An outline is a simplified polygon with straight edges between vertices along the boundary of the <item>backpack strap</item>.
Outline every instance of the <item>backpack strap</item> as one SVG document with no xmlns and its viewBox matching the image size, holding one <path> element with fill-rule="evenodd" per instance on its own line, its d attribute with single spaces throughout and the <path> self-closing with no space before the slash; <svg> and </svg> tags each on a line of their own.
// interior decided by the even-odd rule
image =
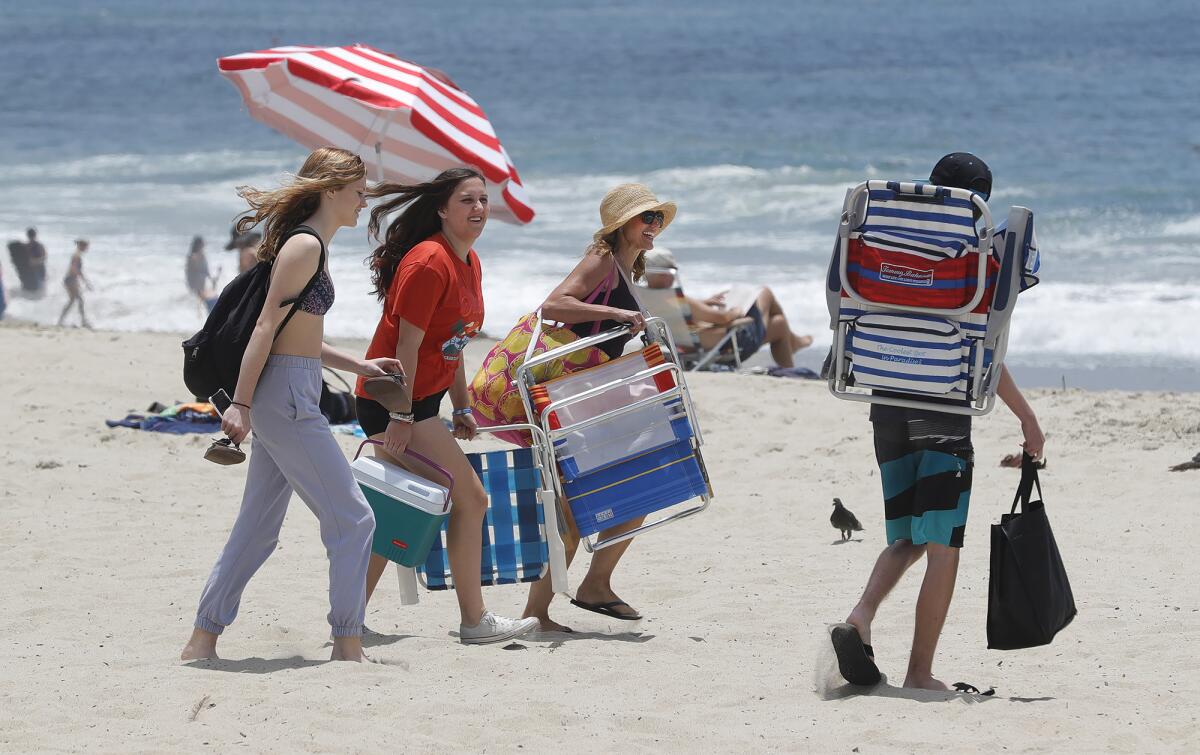
<svg viewBox="0 0 1200 755">
<path fill-rule="evenodd" d="M 307 234 L 316 237 L 321 247 L 319 262 L 315 273 L 297 296 L 280 302 L 282 307 L 291 304 L 291 308 L 277 329 L 273 339 L 277 339 L 284 328 L 296 312 L 301 302 L 317 282 L 325 267 L 326 249 L 324 242 L 314 229 L 306 225 L 299 225 L 286 233 L 280 243 L 280 251 L 288 239 L 300 234 Z"/>
</svg>

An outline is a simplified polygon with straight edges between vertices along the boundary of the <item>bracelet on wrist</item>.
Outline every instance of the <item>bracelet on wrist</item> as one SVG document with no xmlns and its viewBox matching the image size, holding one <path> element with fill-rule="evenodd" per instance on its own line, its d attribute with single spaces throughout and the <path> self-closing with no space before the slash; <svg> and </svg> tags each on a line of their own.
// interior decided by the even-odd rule
<svg viewBox="0 0 1200 755">
<path fill-rule="evenodd" d="M 414 420 L 414 413 L 390 412 L 388 414 L 390 420 L 409 424 L 413 424 Z"/>
<path fill-rule="evenodd" d="M 464 408 L 454 409 L 452 412 L 452 416 L 464 416 L 472 414 L 472 410 L 469 406 Z"/>
<path fill-rule="evenodd" d="M 242 407 L 250 411 L 251 405 L 236 401 L 230 401 L 231 405 L 238 406 Z"/>
</svg>

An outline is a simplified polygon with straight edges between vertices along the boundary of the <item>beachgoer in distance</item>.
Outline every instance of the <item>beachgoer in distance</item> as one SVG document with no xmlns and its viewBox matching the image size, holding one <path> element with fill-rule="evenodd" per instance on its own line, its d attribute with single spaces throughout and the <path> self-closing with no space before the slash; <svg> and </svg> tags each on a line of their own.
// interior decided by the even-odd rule
<svg viewBox="0 0 1200 755">
<path fill-rule="evenodd" d="M 207 258 L 204 251 L 204 239 L 197 235 L 192 240 L 185 266 L 185 277 L 189 291 L 195 295 L 206 312 L 211 310 L 217 299 L 217 295 L 215 290 L 220 274 L 220 267 L 215 275 L 211 275 Z"/>
<path fill-rule="evenodd" d="M 245 351 L 232 403 L 223 415 L 222 430 L 237 444 L 255 430 L 241 507 L 232 530 L 202 592 L 192 634 L 181 654 L 183 660 L 215 658 L 218 636 L 235 620 L 245 585 L 274 550 L 293 489 L 319 519 L 322 541 L 329 557 L 329 620 L 333 636 L 332 660 L 362 661 L 361 637 L 365 607 L 365 577 L 374 529 L 374 516 L 320 410 L 321 364 L 367 376 L 379 376 L 401 369 L 394 357 L 360 360 L 323 343 L 323 319 L 335 299 L 326 250 L 338 228 L 355 226 L 365 203 L 365 167 L 360 157 L 339 148 L 321 147 L 311 153 L 293 181 L 269 192 L 241 186 L 238 194 L 249 203 L 251 213 L 237 222 L 241 230 L 265 222 L 265 239 L 259 251 L 260 259 L 274 263 L 267 298 Z M 316 278 L 283 331 L 275 333 L 306 284 Z"/>
<path fill-rule="evenodd" d="M 44 291 L 47 274 L 47 252 L 45 248 L 37 239 L 37 230 L 31 226 L 27 231 L 26 255 L 31 275 L 36 291 Z"/>
<path fill-rule="evenodd" d="M 694 319 L 718 327 L 701 327 L 698 332 L 701 345 L 705 350 L 713 349 L 724 336 L 728 327 L 745 316 L 751 320 L 749 331 L 739 336 L 738 342 L 741 360 L 749 359 L 764 343 L 769 344 L 773 359 L 779 367 L 794 368 L 793 354 L 811 345 L 813 340 L 811 335 L 799 335 L 792 332 L 786 316 L 770 288 L 762 287 L 747 310 L 739 311 L 728 308 L 725 302 L 725 291 L 701 300 L 684 295 Z M 647 285 L 652 288 L 666 288 L 674 285 L 674 274 L 654 270 L 678 270 L 678 265 L 672 253 L 666 250 L 655 250 L 646 253 Z"/>
<path fill-rule="evenodd" d="M 368 394 L 361 379 L 356 386 L 356 413 L 366 435 L 385 444 L 375 447 L 375 454 L 390 463 L 411 467 L 402 454 L 408 448 L 437 462 L 454 476 L 447 540 L 449 561 L 460 611 L 460 641 L 466 644 L 483 644 L 511 639 L 538 627 L 535 620 L 516 620 L 499 616 L 486 609 L 480 584 L 482 525 L 488 502 L 483 486 L 455 439 L 474 439 L 477 429 L 469 404 L 462 351 L 468 340 L 479 332 L 484 318 L 480 260 L 473 248 L 489 218 L 489 198 L 482 174 L 471 168 L 456 168 L 444 171 L 429 182 L 413 185 L 379 184 L 370 195 L 388 198 L 371 211 L 370 234 L 383 241 L 368 258 L 375 294 L 384 307 L 366 357 L 395 357 L 404 367 L 411 405 L 391 412 Z M 373 553 L 365 587 L 369 599 L 388 561 Z M 448 392 L 452 401 L 452 433 L 439 418 L 440 405 Z M 383 234 L 379 232 L 388 215 L 402 209 Z M 419 473 L 437 479 L 435 472 L 416 468 Z"/>
<path fill-rule="evenodd" d="M 244 233 L 239 233 L 236 224 L 231 231 L 231 238 L 224 248 L 228 251 L 237 249 L 238 255 L 238 273 L 242 273 L 254 267 L 258 261 L 258 251 L 262 238 L 262 234 L 256 231 L 248 231 Z"/>
<path fill-rule="evenodd" d="M 917 601 L 913 639 L 904 686 L 945 691 L 949 686 L 933 676 L 934 655 L 953 595 L 967 516 L 974 458 L 969 415 L 873 404 L 870 411 L 875 447 L 885 497 L 887 546 L 878 557 L 861 598 L 846 620 L 858 636 L 834 640 L 841 668 L 853 668 L 846 680 L 858 684 L 875 684 L 880 678 L 870 647 L 873 621 L 881 604 L 910 566 L 925 556 L 928 564 Z M 929 180 L 934 184 L 972 190 L 986 199 L 991 194 L 991 171 L 981 159 L 968 153 L 952 153 L 937 163 Z M 1036 458 L 1042 456 L 1045 439 L 1034 412 L 1006 369 L 1002 369 L 996 393 L 1020 421 L 1024 451 Z"/>
<path fill-rule="evenodd" d="M 645 270 L 645 252 L 653 249 L 657 238 L 674 219 L 677 209 L 675 203 L 658 199 L 648 187 L 640 184 L 622 184 L 610 190 L 600 203 L 601 227 L 575 267 L 544 301 L 541 308 L 544 319 L 565 323 L 580 338 L 624 325 L 631 327 L 628 336 L 603 342 L 600 347 L 611 359 L 620 356 L 631 337 L 646 328 L 641 308 L 630 286 L 632 280 L 640 280 Z M 637 620 L 642 616 L 615 593 L 610 582 L 618 563 L 632 542 L 632 538 L 593 552 L 586 576 L 580 583 L 572 604 L 616 619 Z M 548 609 L 554 595 L 549 578 L 532 583 L 523 616 L 538 618 L 543 631 L 561 631 L 567 628 L 549 618 Z M 618 274 L 606 304 L 586 302 L 592 292 L 612 278 L 615 267 Z M 603 539 L 631 531 L 643 523 L 643 516 L 599 533 Z M 579 544 L 578 534 L 572 529 L 565 539 L 567 565 L 571 563 Z"/>
<path fill-rule="evenodd" d="M 6 310 L 7 303 L 6 298 L 6 292 L 4 286 L 3 269 L 3 265 L 0 263 L 0 320 L 3 320 L 4 314 Z"/>
<path fill-rule="evenodd" d="M 85 239 L 77 239 L 75 242 L 76 248 L 70 260 L 68 271 L 63 280 L 63 284 L 68 294 L 68 301 L 61 313 L 58 322 L 59 327 L 64 325 L 67 315 L 72 307 L 77 303 L 80 315 L 82 327 L 87 328 L 92 327 L 86 316 L 84 300 L 80 286 L 81 282 L 90 291 L 95 289 L 83 274 L 83 256 L 89 248 L 89 242 Z"/>
</svg>

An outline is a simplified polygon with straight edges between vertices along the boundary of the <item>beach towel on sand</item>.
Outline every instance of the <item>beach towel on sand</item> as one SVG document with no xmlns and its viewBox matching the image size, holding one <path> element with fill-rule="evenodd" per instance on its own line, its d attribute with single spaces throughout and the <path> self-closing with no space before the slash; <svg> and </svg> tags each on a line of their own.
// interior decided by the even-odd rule
<svg viewBox="0 0 1200 755">
<path fill-rule="evenodd" d="M 106 420 L 105 424 L 109 427 L 126 427 L 142 430 L 175 434 L 202 433 L 219 433 L 221 425 L 220 419 L 210 403 L 182 403 L 156 413 L 131 413 L 121 420 Z"/>
</svg>

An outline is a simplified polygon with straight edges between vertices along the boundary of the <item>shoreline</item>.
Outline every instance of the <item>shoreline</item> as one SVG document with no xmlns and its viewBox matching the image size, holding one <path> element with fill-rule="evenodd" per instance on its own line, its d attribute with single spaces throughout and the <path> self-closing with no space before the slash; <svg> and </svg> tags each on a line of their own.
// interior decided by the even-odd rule
<svg viewBox="0 0 1200 755">
<path fill-rule="evenodd" d="M 1092 392 L 1117 391 L 1135 393 L 1145 392 L 1162 393 L 1200 393 L 1200 365 L 1161 365 L 1148 358 L 1146 367 L 1128 365 L 1129 357 L 1122 357 L 1122 363 L 1098 366 L 1062 364 L 1054 365 L 1034 365 L 1022 362 L 1019 355 L 1011 355 L 1007 365 L 1021 389 L 1080 389 Z M 49 332 L 83 330 L 75 326 L 60 327 L 19 318 L 7 317 L 0 321 L 0 333 L 5 327 Z M 826 352 L 824 347 L 818 345 L 795 354 L 796 366 L 819 371 Z M 101 328 L 92 332 L 100 334 L 139 334 L 178 337 L 180 342 L 191 336 L 191 332 L 107 330 Z M 351 350 L 349 344 L 354 344 L 364 353 L 370 337 L 339 337 L 326 340 Z M 749 368 L 772 365 L 769 350 L 765 346 L 744 364 Z M 485 332 L 472 341 L 473 352 L 485 345 L 489 349 L 499 340 Z"/>
</svg>

